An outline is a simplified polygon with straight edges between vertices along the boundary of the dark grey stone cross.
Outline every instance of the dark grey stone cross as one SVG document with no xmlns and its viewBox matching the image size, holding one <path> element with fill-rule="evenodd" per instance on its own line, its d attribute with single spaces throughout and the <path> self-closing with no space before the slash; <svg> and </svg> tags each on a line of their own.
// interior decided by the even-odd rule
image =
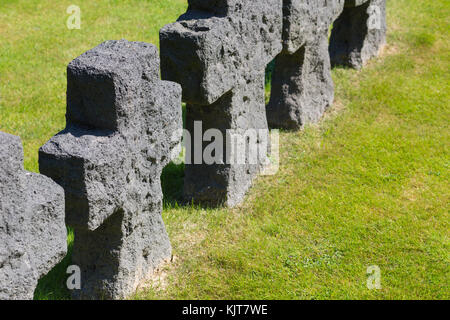
<svg viewBox="0 0 450 320">
<path fill-rule="evenodd" d="M 159 58 L 157 48 L 148 43 L 122 41 L 108 41 L 85 53 L 70 63 L 68 67 L 67 112 L 67 127 L 40 149 L 40 171 L 51 177 L 65 189 L 67 223 L 75 229 L 75 238 L 72 261 L 81 268 L 81 290 L 74 290 L 73 297 L 85 299 L 122 299 L 134 292 L 140 282 L 164 261 L 171 258 L 171 247 L 161 215 L 163 198 L 160 180 L 162 170 L 169 161 L 172 150 L 179 142 L 179 136 L 182 126 L 181 103 L 181 88 L 177 84 L 159 80 Z"/>
<path fill-rule="evenodd" d="M 267 159 L 268 143 L 268 128 L 265 110 L 265 67 L 281 51 L 282 15 L 282 0 L 254 0 L 250 1 L 232 0 L 207 1 L 203 0 L 190 0 L 188 10 L 176 23 L 163 27 L 160 32 L 161 46 L 162 78 L 180 83 L 183 89 L 183 100 L 187 103 L 186 126 L 192 137 L 195 131 L 195 122 L 201 122 L 201 136 L 210 129 L 218 129 L 223 137 L 223 146 L 222 163 L 207 164 L 204 160 L 194 164 L 192 160 L 186 164 L 184 192 L 187 199 L 211 205 L 223 204 L 233 206 L 241 203 L 254 178 L 260 172 Z M 234 138 L 247 137 L 258 130 L 258 136 L 251 142 L 257 146 L 239 145 Z M 197 146 L 192 143 L 187 155 L 201 156 L 207 144 Z M 259 153 L 256 163 L 249 162 L 251 146 Z M 230 160 L 237 153 L 245 153 L 246 160 L 242 162 Z"/>
<path fill-rule="evenodd" d="M 33 299 L 33 295 L 39 279 L 53 268 L 65 255 L 67 251 L 67 232 L 64 219 L 64 193 L 63 189 L 47 177 L 38 174 L 25 171 L 23 165 L 23 150 L 20 138 L 0 132 L 0 300 L 13 299 Z"/>
</svg>

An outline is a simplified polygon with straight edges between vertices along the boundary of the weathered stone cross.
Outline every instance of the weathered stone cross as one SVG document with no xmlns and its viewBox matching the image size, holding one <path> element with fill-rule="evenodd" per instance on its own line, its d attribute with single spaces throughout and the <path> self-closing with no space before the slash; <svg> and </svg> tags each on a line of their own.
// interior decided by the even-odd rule
<svg viewBox="0 0 450 320">
<path fill-rule="evenodd" d="M 33 295 L 39 279 L 53 268 L 65 255 L 67 251 L 67 232 L 64 220 L 64 192 L 62 188 L 48 178 L 41 175 L 25 171 L 23 167 L 23 153 L 22 144 L 19 138 L 5 133 L 0 132 L 0 300 L 11 299 L 33 299 Z"/>
<path fill-rule="evenodd" d="M 160 178 L 163 167 L 169 162 L 172 150 L 179 142 L 180 136 L 175 135 L 182 127 L 181 104 L 181 88 L 177 84 L 159 80 L 159 60 L 157 48 L 149 43 L 121 41 L 108 41 L 85 53 L 70 63 L 68 67 L 67 111 L 67 127 L 40 149 L 40 171 L 51 177 L 65 189 L 67 223 L 75 229 L 75 238 L 72 261 L 81 268 L 81 290 L 74 290 L 73 297 L 84 299 L 117 299 L 126 297 L 135 291 L 139 283 L 164 261 L 171 258 L 171 247 L 162 218 L 162 194 Z"/>
<path fill-rule="evenodd" d="M 282 0 L 254 0 L 250 1 L 232 0 L 189 0 L 189 10 L 175 23 L 163 27 L 160 32 L 162 78 L 182 84 L 183 92 L 183 100 L 187 103 L 186 124 L 187 130 L 194 136 L 196 122 L 201 122 L 201 136 L 210 129 L 218 129 L 224 137 L 229 137 L 231 130 L 236 136 L 244 136 L 251 130 L 259 130 L 266 133 L 266 137 L 259 136 L 253 143 L 257 144 L 256 149 L 267 149 L 268 129 L 265 111 L 265 67 L 281 51 L 282 13 Z M 206 147 L 205 143 L 192 143 L 187 153 L 191 161 L 186 163 L 184 191 L 186 198 L 212 205 L 223 204 L 234 206 L 242 201 L 254 178 L 260 171 L 265 160 L 258 156 L 258 163 L 230 163 L 229 156 L 235 146 L 223 140 L 224 152 L 220 157 L 223 161 L 210 164 L 201 161 L 195 164 L 193 158 L 202 154 Z M 248 146 L 244 146 L 247 150 L 233 150 L 237 153 L 248 153 Z"/>
<path fill-rule="evenodd" d="M 331 60 L 333 65 L 343 65 L 359 69 L 363 67 L 370 59 L 378 55 L 386 43 L 386 32 L 387 28 L 386 21 L 386 0 L 346 0 L 344 9 L 342 13 L 334 23 L 333 30 L 330 40 L 330 50 Z"/>
<path fill-rule="evenodd" d="M 317 122 L 334 100 L 334 87 L 331 75 L 330 53 L 332 64 L 344 64 L 358 69 L 371 58 L 377 55 L 380 49 L 384 45 L 386 29 L 385 12 L 385 0 L 283 0 L 284 17 L 283 32 L 283 51 L 276 59 L 275 67 L 272 77 L 271 99 L 267 108 L 267 114 L 269 125 L 274 128 L 298 129 L 309 123 Z M 333 23 L 331 43 L 329 46 L 328 33 Z"/>
<path fill-rule="evenodd" d="M 283 5 L 284 13 L 283 36 L 283 52 L 277 56 L 272 77 L 271 99 L 267 107 L 267 114 L 269 125 L 275 128 L 298 129 L 308 122 L 314 122 L 318 121 L 327 107 L 331 105 L 334 98 L 334 88 L 331 76 L 331 67 L 328 49 L 328 31 L 333 20 L 339 13 L 340 9 L 343 5 L 343 0 L 284 0 Z"/>
</svg>

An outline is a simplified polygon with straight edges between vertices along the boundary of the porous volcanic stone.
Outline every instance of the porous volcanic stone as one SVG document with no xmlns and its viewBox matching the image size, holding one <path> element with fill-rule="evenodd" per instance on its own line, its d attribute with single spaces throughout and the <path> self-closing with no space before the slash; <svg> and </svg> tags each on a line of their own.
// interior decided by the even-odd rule
<svg viewBox="0 0 450 320">
<path fill-rule="evenodd" d="M 346 0 L 343 12 L 335 22 L 333 28 L 330 40 L 330 53 L 332 65 L 343 65 L 358 69 L 362 68 L 370 59 L 378 55 L 380 51 L 386 43 L 386 0 Z"/>
<path fill-rule="evenodd" d="M 22 143 L 18 137 L 0 132 L 0 300 L 11 299 L 18 300 L 33 299 L 33 295 L 39 279 L 53 268 L 65 255 L 67 251 L 67 232 L 64 219 L 64 192 L 62 188 L 45 176 L 25 171 L 23 167 L 23 154 Z"/>
<path fill-rule="evenodd" d="M 172 151 L 179 143 L 182 125 L 181 102 L 181 87 L 177 84 L 159 80 L 159 60 L 157 48 L 151 44 L 122 40 L 105 42 L 74 60 L 68 65 L 67 116 L 67 127 L 40 149 L 40 171 L 52 178 L 64 188 L 66 196 L 66 222 L 76 230 L 72 261 L 81 268 L 81 290 L 73 290 L 73 297 L 80 299 L 120 299 L 132 294 L 143 279 L 147 277 L 163 262 L 171 258 L 171 247 L 161 215 L 163 198 L 160 180 L 162 170 L 169 161 Z"/>
<path fill-rule="evenodd" d="M 219 129 L 223 137 L 231 133 L 243 137 L 251 130 L 261 130 L 262 134 L 258 136 L 256 150 L 268 149 L 268 128 L 265 110 L 265 67 L 282 49 L 281 39 L 282 31 L 282 0 L 254 0 L 250 1 L 234 0 L 190 0 L 187 12 L 179 18 L 177 22 L 163 27 L 160 32 L 162 78 L 182 84 L 183 92 L 183 99 L 186 103 L 186 126 L 194 141 L 194 122 L 201 121 L 202 126 L 201 135 L 209 129 Z M 231 147 L 223 138 L 223 163 L 208 164 L 203 161 L 194 164 L 192 157 L 185 167 L 185 177 L 184 192 L 186 199 L 214 206 L 221 204 L 234 206 L 242 202 L 246 192 L 263 166 L 268 154 L 264 151 L 264 157 L 258 157 L 258 163 L 232 163 L 226 160 L 231 153 Z M 186 152 L 191 156 L 203 152 L 208 143 L 191 143 L 191 149 Z M 246 152 L 241 149 L 236 152 Z"/>
<path fill-rule="evenodd" d="M 334 97 L 334 87 L 331 75 L 331 67 L 328 49 L 328 32 L 331 25 L 334 20 L 342 10 L 344 4 L 344 0 L 283 0 L 284 21 L 283 26 L 283 51 L 277 56 L 272 77 L 271 98 L 267 108 L 267 115 L 269 126 L 274 128 L 297 129 L 302 128 L 305 124 L 317 122 L 321 117 L 326 109 L 332 104 Z"/>
<path fill-rule="evenodd" d="M 277 56 L 272 77 L 271 99 L 267 107 L 267 115 L 269 126 L 274 128 L 301 129 L 305 124 L 317 122 L 334 100 L 334 87 L 331 75 L 331 64 L 345 65 L 359 69 L 371 58 L 377 55 L 380 49 L 385 43 L 386 26 L 385 9 L 385 0 L 283 0 L 284 21 L 283 26 L 283 51 Z M 328 39 L 328 30 L 333 26 L 330 46 Z"/>
</svg>

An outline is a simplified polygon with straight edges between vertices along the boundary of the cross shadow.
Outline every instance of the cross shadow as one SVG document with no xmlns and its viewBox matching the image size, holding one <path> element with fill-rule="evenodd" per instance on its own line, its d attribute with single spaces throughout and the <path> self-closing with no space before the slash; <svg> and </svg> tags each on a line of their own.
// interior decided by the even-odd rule
<svg viewBox="0 0 450 320">
<path fill-rule="evenodd" d="M 178 164 L 171 162 L 164 168 L 161 177 L 161 184 L 162 188 L 163 196 L 164 209 L 179 206 L 184 204 L 183 196 L 184 176 L 184 163 Z"/>
</svg>

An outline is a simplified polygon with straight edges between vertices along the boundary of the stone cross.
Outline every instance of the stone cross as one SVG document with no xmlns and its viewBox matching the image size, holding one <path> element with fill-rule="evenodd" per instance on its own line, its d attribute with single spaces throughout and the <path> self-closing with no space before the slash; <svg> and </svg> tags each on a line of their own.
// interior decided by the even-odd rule
<svg viewBox="0 0 450 320">
<path fill-rule="evenodd" d="M 339 18 L 335 21 L 330 41 L 330 50 L 331 60 L 333 65 L 342 65 L 360 69 L 372 58 L 377 56 L 386 43 L 386 0 L 346 0 L 344 9 Z"/>
<path fill-rule="evenodd" d="M 334 97 L 334 87 L 331 75 L 331 67 L 328 49 L 328 32 L 331 25 L 342 9 L 345 0 L 283 0 L 284 19 L 283 30 L 283 51 L 277 56 L 272 77 L 271 98 L 267 108 L 267 114 L 269 125 L 274 128 L 297 129 L 301 128 L 307 123 L 318 121 L 326 109 L 332 104 Z"/>
<path fill-rule="evenodd" d="M 299 129 L 308 123 L 315 123 L 320 119 L 324 112 L 332 103 L 334 99 L 334 87 L 331 75 L 331 64 L 340 64 L 359 68 L 371 58 L 377 55 L 380 49 L 384 45 L 386 29 L 385 8 L 385 0 L 284 0 L 283 51 L 276 59 L 275 66 L 272 77 L 271 99 L 267 107 L 267 114 L 269 125 L 274 128 Z M 329 45 L 328 35 L 329 29 L 333 24 L 332 35 Z"/>
<path fill-rule="evenodd" d="M 187 199 L 213 206 L 221 204 L 232 206 L 241 203 L 253 180 L 263 167 L 269 149 L 267 141 L 268 129 L 265 107 L 265 67 L 281 51 L 282 15 L 282 0 L 254 0 L 250 1 L 234 0 L 190 0 L 187 12 L 179 18 L 177 22 L 163 27 L 160 32 L 162 78 L 180 83 L 183 89 L 183 99 L 186 103 L 186 127 L 194 141 L 186 152 L 184 195 Z M 201 139 L 210 129 L 220 131 L 224 150 L 219 156 L 221 160 L 211 164 L 201 159 L 202 152 L 206 150 L 207 144 Z M 251 131 L 264 132 L 242 149 L 234 141 L 234 136 L 245 137 Z M 256 163 L 248 161 L 251 146 L 265 156 L 258 156 Z M 243 162 L 230 160 L 230 154 L 244 153 L 247 160 Z M 199 137 L 193 137 L 199 132 L 201 136 L 199 142 Z"/>
<path fill-rule="evenodd" d="M 73 297 L 79 299 L 120 299 L 132 294 L 141 282 L 166 260 L 171 259 L 171 247 L 161 215 L 163 198 L 160 180 L 162 170 L 169 161 L 172 151 L 179 143 L 182 125 L 181 102 L 181 87 L 177 84 L 159 80 L 159 60 L 157 48 L 150 43 L 119 41 L 108 41 L 85 53 L 70 63 L 67 72 L 68 76 L 66 128 L 40 149 L 40 171 L 52 178 L 64 188 L 66 196 L 66 222 L 75 229 L 75 237 L 72 261 L 81 268 L 81 290 L 73 290 Z"/>
<path fill-rule="evenodd" d="M 50 179 L 41 175 L 25 171 L 23 167 L 23 154 L 22 143 L 18 137 L 0 132 L 0 300 L 12 299 L 16 300 L 33 299 L 33 295 L 39 279 L 53 268 L 67 253 L 67 232 L 64 219 L 64 190 Z"/>
</svg>

